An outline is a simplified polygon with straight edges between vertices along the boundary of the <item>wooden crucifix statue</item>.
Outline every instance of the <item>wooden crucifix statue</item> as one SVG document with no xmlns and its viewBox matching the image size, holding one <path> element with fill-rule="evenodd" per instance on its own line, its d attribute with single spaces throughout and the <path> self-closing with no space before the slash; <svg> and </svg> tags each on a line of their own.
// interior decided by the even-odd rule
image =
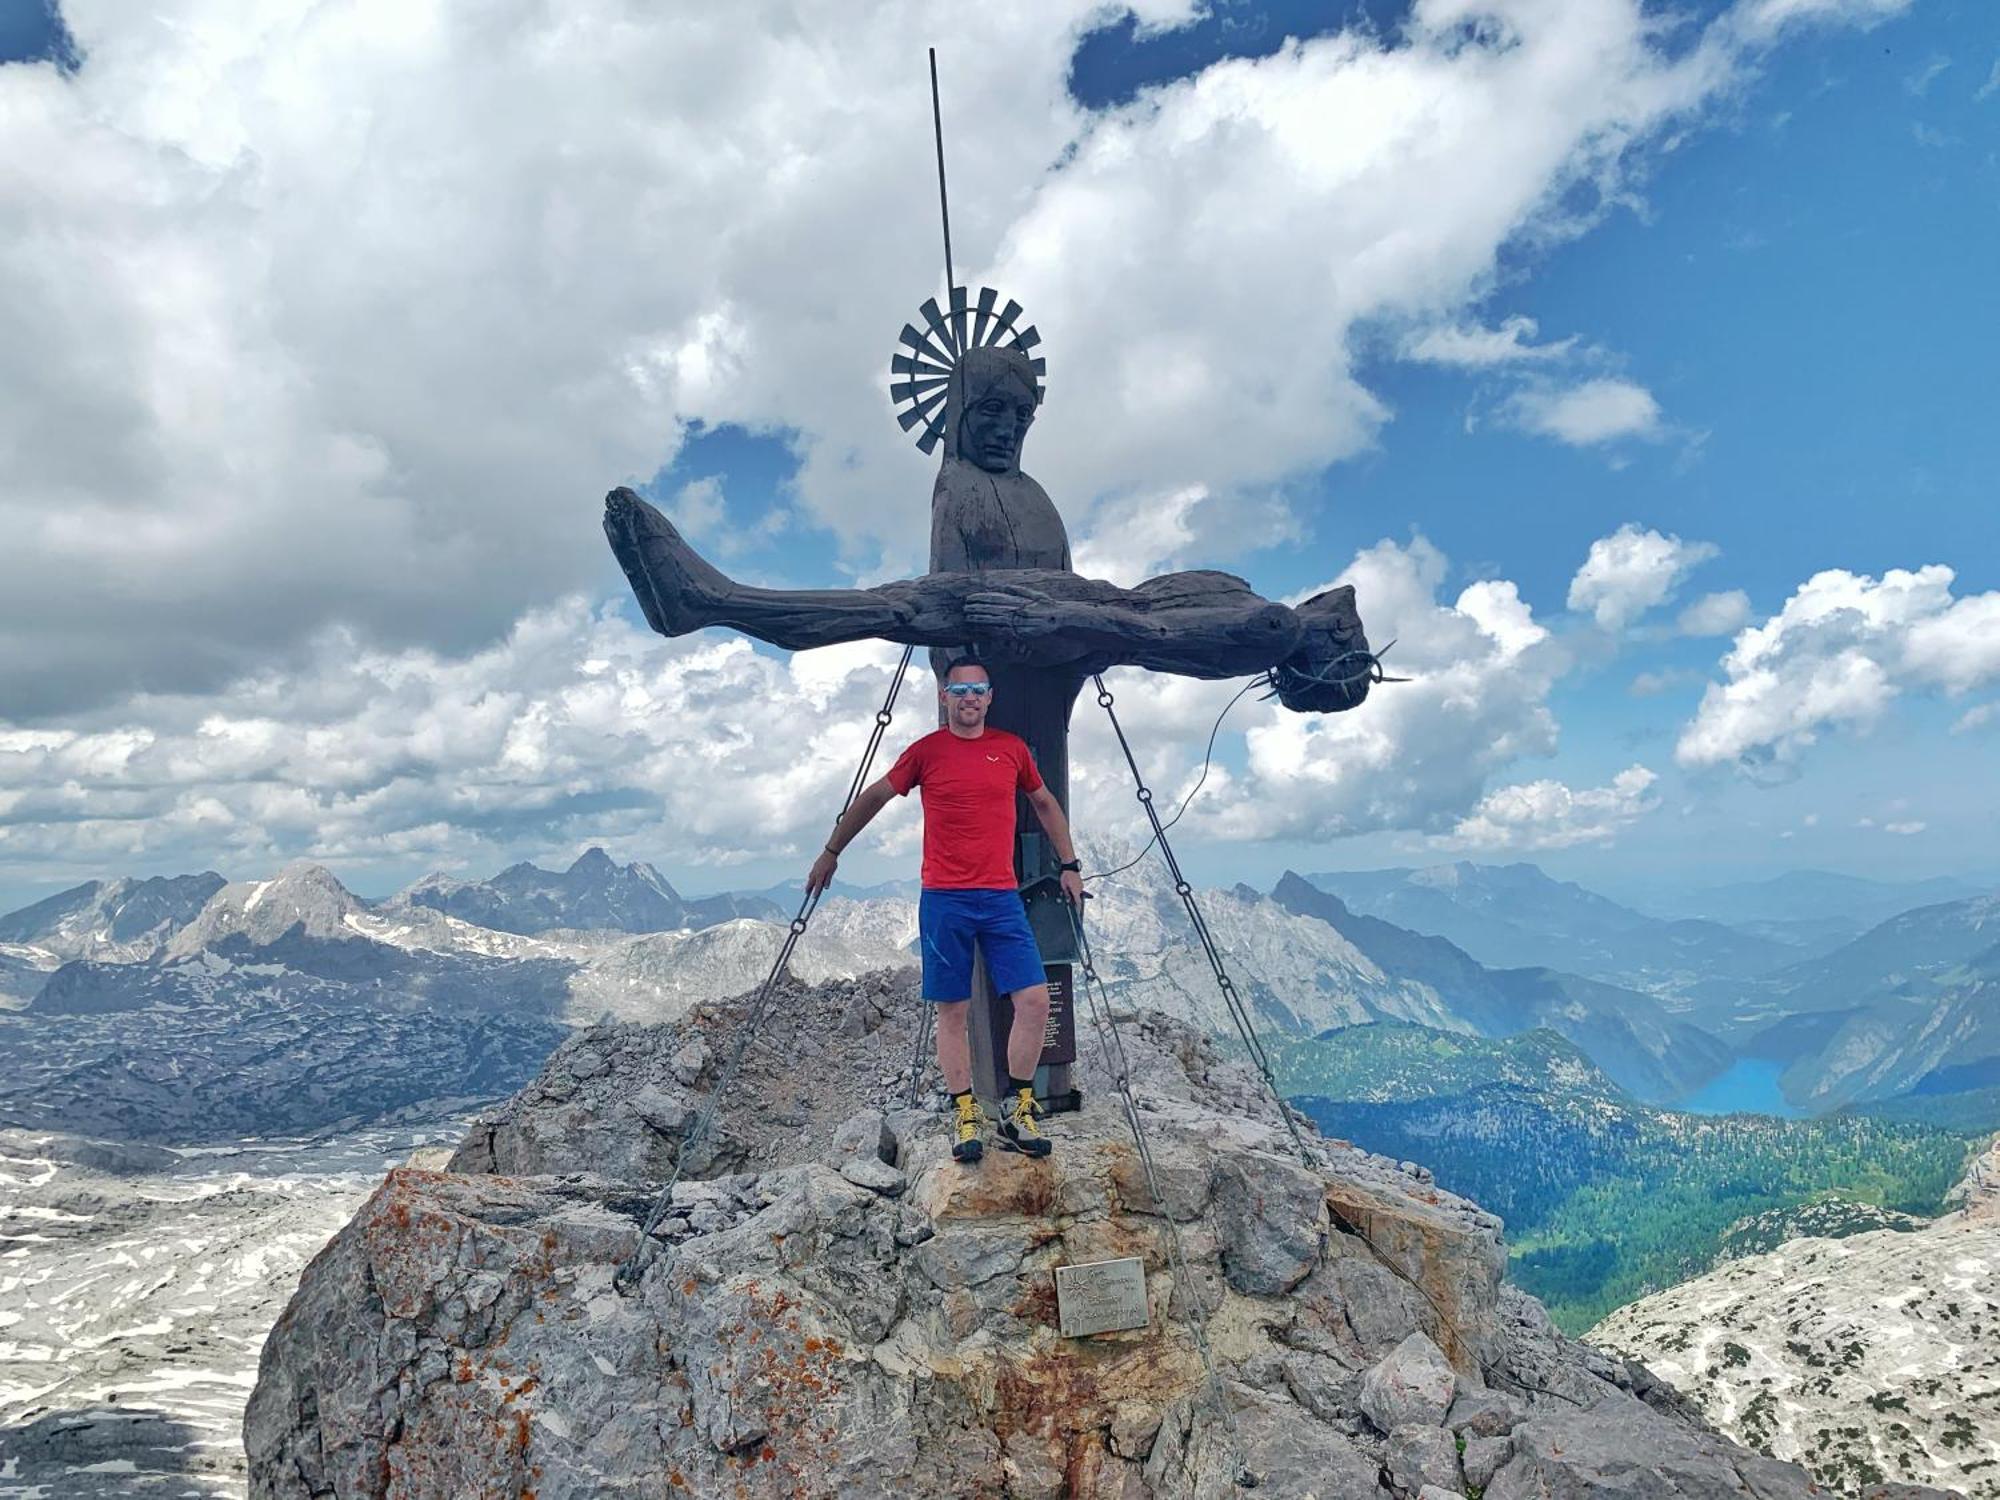
<svg viewBox="0 0 2000 1500">
<path fill-rule="evenodd" d="M 700 557 L 665 516 L 627 488 L 610 492 L 603 524 L 649 625 L 669 637 L 720 624 L 791 650 L 870 638 L 927 646 L 941 683 L 954 658 L 974 651 L 989 667 L 993 689 L 988 723 L 1025 739 L 1046 784 L 1068 812 L 1067 740 L 1070 711 L 1080 686 L 1093 674 L 1120 663 L 1212 680 L 1266 673 L 1283 705 L 1300 712 L 1346 711 L 1364 700 L 1375 670 L 1350 586 L 1331 589 L 1292 607 L 1262 598 L 1240 577 L 1208 569 L 1162 575 L 1129 589 L 1075 574 L 1065 524 L 1044 489 L 1020 468 L 1021 445 L 1042 398 L 1042 361 L 1031 354 L 1039 335 L 1015 328 L 1016 303 L 995 314 L 995 293 L 982 288 L 975 305 L 955 286 L 948 316 L 932 300 L 924 306 L 926 332 L 906 325 L 892 371 L 906 429 L 923 422 L 919 446 L 944 449 L 932 496 L 930 573 L 865 589 L 781 590 L 739 585 Z M 1069 1003 L 1075 937 L 1060 906 L 1055 854 L 1024 809 L 1017 809 L 1015 867 L 1050 981 L 1051 1011 L 1036 1091 L 1054 1108 L 1073 1107 L 1074 1022 Z M 985 1099 L 1000 1096 L 1012 1006 L 990 992 L 982 967 L 976 974 L 970 1028 L 975 1087 Z"/>
</svg>

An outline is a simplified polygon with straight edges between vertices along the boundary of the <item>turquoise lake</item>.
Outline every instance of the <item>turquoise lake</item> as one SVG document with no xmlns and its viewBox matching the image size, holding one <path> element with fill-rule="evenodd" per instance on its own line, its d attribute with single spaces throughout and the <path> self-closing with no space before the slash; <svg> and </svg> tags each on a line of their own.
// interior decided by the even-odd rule
<svg viewBox="0 0 2000 1500">
<path fill-rule="evenodd" d="M 1725 1114 L 1735 1112 L 1754 1112 L 1782 1118 L 1802 1118 L 1805 1112 L 1785 1102 L 1778 1086 L 1778 1078 L 1785 1064 L 1772 1060 L 1746 1058 L 1737 1060 L 1730 1068 L 1699 1090 L 1677 1102 L 1673 1107 L 1683 1111 L 1706 1114 Z"/>
</svg>

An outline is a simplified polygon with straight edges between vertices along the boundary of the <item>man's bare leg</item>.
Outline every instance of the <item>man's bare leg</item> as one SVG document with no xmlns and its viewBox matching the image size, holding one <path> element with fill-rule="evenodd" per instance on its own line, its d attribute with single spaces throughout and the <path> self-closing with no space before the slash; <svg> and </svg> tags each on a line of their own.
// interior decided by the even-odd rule
<svg viewBox="0 0 2000 1500">
<path fill-rule="evenodd" d="M 1050 1003 L 1049 987 L 1045 983 L 1018 990 L 1012 994 L 1013 1016 L 1007 1047 L 1009 1076 L 1018 1079 L 1027 1079 L 1033 1076 L 1044 1048 L 1044 1038 Z"/>
<path fill-rule="evenodd" d="M 936 1058 L 949 1092 L 955 1095 L 971 1089 L 971 1067 L 968 1026 L 970 1001 L 937 1003 L 925 1001 L 934 1005 L 936 1024 Z"/>
</svg>

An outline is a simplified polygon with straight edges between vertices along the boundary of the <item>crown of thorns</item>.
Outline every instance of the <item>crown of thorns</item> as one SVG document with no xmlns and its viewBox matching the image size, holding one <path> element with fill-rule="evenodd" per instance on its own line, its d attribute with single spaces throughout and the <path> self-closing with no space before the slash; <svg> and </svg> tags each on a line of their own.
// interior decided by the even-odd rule
<svg viewBox="0 0 2000 1500">
<path fill-rule="evenodd" d="M 1022 309 L 1012 298 L 996 313 L 997 291 L 982 286 L 973 300 L 967 287 L 954 286 L 949 290 L 950 314 L 942 312 L 935 297 L 924 302 L 920 310 L 925 328 L 906 323 L 899 334 L 900 351 L 892 358 L 890 394 L 899 407 L 898 422 L 905 433 L 921 425 L 916 446 L 928 455 L 944 433 L 944 407 L 949 381 L 961 358 L 974 349 L 1006 346 L 1029 354 L 1037 405 L 1042 401 L 1046 360 L 1031 353 L 1041 340 L 1035 327 L 1016 328 Z"/>
</svg>

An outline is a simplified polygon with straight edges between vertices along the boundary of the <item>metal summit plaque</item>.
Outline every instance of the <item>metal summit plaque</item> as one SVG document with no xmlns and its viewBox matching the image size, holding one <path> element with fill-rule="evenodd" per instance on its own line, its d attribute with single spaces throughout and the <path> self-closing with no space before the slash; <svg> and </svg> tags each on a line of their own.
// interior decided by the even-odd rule
<svg viewBox="0 0 2000 1500">
<path fill-rule="evenodd" d="M 1150 1315 L 1143 1262 L 1135 1256 L 1094 1262 L 1062 1265 L 1055 1268 L 1060 1333 L 1066 1337 L 1079 1337 L 1097 1333 L 1149 1327 Z"/>
</svg>

